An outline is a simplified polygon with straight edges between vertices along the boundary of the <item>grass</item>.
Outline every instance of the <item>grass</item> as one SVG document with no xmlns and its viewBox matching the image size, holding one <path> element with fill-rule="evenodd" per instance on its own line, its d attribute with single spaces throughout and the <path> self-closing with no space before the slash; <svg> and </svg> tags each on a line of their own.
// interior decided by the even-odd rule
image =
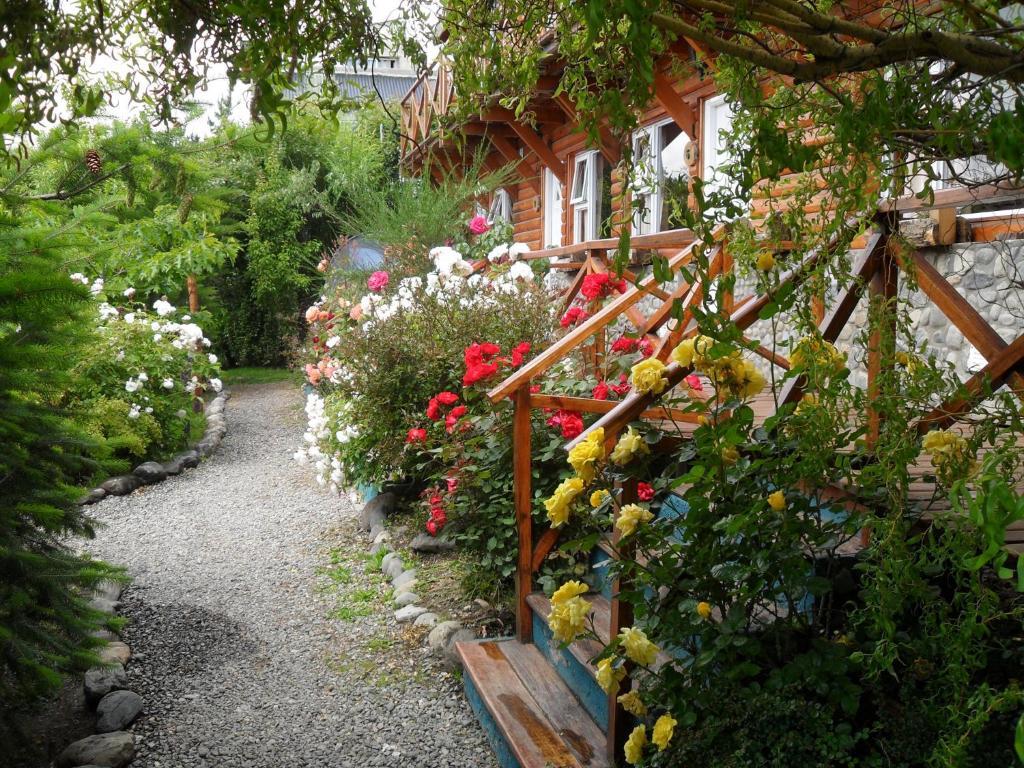
<svg viewBox="0 0 1024 768">
<path fill-rule="evenodd" d="M 223 382 L 229 386 L 251 384 L 261 384 L 291 381 L 298 383 L 299 377 L 295 371 L 282 368 L 241 367 L 222 371 Z"/>
<path fill-rule="evenodd" d="M 331 617 L 347 623 L 358 618 L 369 616 L 372 612 L 372 607 L 365 603 L 353 605 L 341 605 L 331 613 Z"/>
</svg>

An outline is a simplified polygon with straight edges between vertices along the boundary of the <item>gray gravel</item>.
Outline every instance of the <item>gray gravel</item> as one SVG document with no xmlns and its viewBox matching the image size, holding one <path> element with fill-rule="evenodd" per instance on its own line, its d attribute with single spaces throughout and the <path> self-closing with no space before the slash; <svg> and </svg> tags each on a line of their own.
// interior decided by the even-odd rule
<svg viewBox="0 0 1024 768">
<path fill-rule="evenodd" d="M 492 768 L 497 763 L 453 676 L 428 659 L 422 646 L 424 628 L 396 627 L 384 578 L 370 569 L 362 554 L 368 542 L 356 533 L 357 509 L 349 500 L 328 495 L 313 482 L 309 469 L 292 462 L 291 453 L 300 445 L 304 428 L 301 397 L 290 384 L 237 388 L 228 404 L 229 431 L 218 453 L 193 470 L 126 497 L 106 499 L 90 510 L 104 526 L 89 549 L 99 556 L 126 566 L 135 581 L 122 597 L 124 614 L 131 621 L 122 636 L 135 654 L 127 666 L 128 687 L 144 696 L 146 713 L 133 725 L 139 755 L 133 766 L 282 768 L 298 766 L 439 766 Z"/>
</svg>

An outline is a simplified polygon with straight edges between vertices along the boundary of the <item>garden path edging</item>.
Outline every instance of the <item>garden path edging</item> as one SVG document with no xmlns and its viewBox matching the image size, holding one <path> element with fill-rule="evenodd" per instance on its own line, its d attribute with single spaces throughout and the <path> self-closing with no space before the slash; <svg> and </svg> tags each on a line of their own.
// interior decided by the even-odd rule
<svg viewBox="0 0 1024 768">
<path fill-rule="evenodd" d="M 198 467 L 201 459 L 209 457 L 219 446 L 227 432 L 225 409 L 226 402 L 230 395 L 228 390 L 224 389 L 205 407 L 206 425 L 203 437 L 194 445 L 166 462 L 146 461 L 135 467 L 131 473 L 111 477 L 89 492 L 79 503 L 83 505 L 90 505 L 101 501 L 108 496 L 121 496 L 126 495 L 145 485 L 151 485 L 161 482 L 171 476 L 179 475 L 186 469 Z"/>
</svg>

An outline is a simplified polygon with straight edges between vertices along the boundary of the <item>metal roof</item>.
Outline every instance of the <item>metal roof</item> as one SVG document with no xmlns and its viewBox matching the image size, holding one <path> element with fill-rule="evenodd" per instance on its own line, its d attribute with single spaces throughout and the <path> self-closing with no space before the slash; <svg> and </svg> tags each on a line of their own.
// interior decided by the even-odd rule
<svg viewBox="0 0 1024 768">
<path fill-rule="evenodd" d="M 339 86 L 342 93 L 353 98 L 360 98 L 379 93 L 382 99 L 386 101 L 400 101 L 416 82 L 417 78 L 413 76 L 400 76 L 375 73 L 360 73 L 356 74 L 346 73 L 336 73 L 334 77 Z"/>
</svg>

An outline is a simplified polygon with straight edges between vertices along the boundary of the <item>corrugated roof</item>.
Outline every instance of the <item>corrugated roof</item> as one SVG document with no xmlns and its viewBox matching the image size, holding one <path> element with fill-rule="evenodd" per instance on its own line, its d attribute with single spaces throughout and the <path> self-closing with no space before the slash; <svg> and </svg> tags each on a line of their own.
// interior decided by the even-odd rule
<svg viewBox="0 0 1024 768">
<path fill-rule="evenodd" d="M 361 73 L 357 74 L 343 73 L 335 73 L 335 79 L 344 94 L 353 98 L 359 98 L 378 93 L 386 101 L 400 101 L 416 82 L 416 77 Z"/>
</svg>

